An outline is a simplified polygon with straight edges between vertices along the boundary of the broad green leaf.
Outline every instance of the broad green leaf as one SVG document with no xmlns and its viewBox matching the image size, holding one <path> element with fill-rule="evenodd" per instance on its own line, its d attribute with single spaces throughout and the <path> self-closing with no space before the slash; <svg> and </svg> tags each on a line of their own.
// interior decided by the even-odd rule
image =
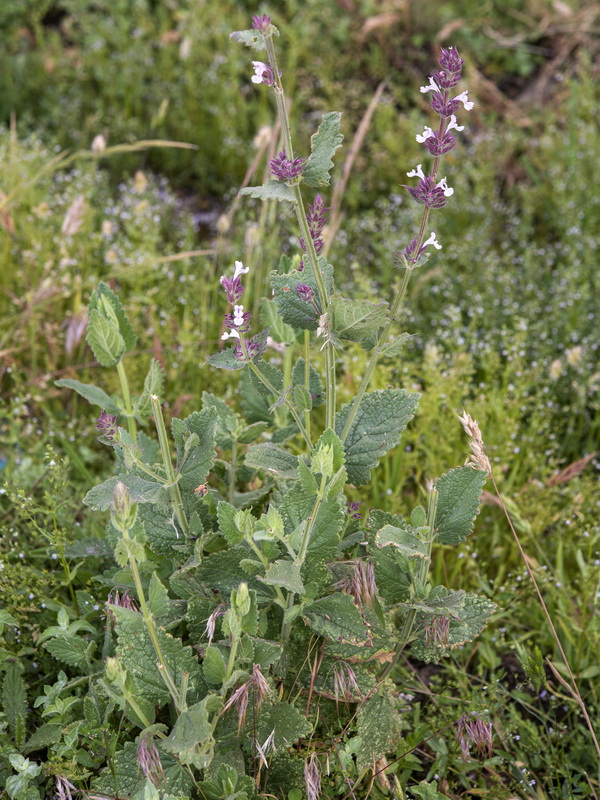
<svg viewBox="0 0 600 800">
<path fill-rule="evenodd" d="M 321 503 L 317 514 L 308 546 L 307 555 L 307 565 L 310 570 L 315 563 L 322 563 L 334 557 L 337 551 L 341 531 L 345 521 L 345 514 L 337 499 L 329 498 Z M 280 509 L 286 528 L 286 533 L 290 534 L 292 546 L 299 546 L 303 536 L 307 519 L 314 509 L 315 497 L 304 489 L 303 484 L 295 484 L 285 496 L 285 500 Z"/>
<path fill-rule="evenodd" d="M 290 561 L 283 560 L 279 560 L 269 564 L 265 576 L 257 578 L 268 585 L 278 586 L 282 587 L 294 593 L 303 594 L 305 589 L 301 576 L 301 570 L 299 566 Z"/>
<path fill-rule="evenodd" d="M 79 667 L 84 669 L 89 665 L 91 658 L 91 649 L 94 649 L 95 645 L 90 646 L 90 643 L 79 637 L 75 636 L 60 636 L 44 643 L 43 646 L 56 659 L 71 666 Z"/>
<path fill-rule="evenodd" d="M 312 410 L 312 402 L 311 395 L 304 385 L 300 384 L 294 384 L 292 387 L 292 401 L 298 413 L 301 415 Z"/>
<path fill-rule="evenodd" d="M 339 338 L 359 343 L 366 350 L 372 349 L 377 343 L 379 330 L 387 318 L 387 303 L 374 303 L 370 301 L 361 299 L 357 300 L 352 300 L 341 297 L 336 297 L 331 299 L 330 308 L 330 318 L 333 331 Z"/>
<path fill-rule="evenodd" d="M 313 331 L 317 329 L 319 322 L 319 316 L 324 312 L 320 305 L 316 282 L 311 270 L 307 265 L 302 272 L 296 270 L 283 274 L 275 272 L 271 272 L 271 284 L 274 294 L 274 299 L 281 317 L 285 322 L 294 328 Z M 333 288 L 333 268 L 322 256 L 319 260 L 319 266 L 329 293 Z M 319 310 L 318 314 L 312 302 L 308 303 L 298 295 L 297 288 L 299 284 L 306 284 L 314 290 L 314 300 Z"/>
<path fill-rule="evenodd" d="M 327 428 L 320 437 L 314 449 L 317 450 L 322 446 L 328 446 L 332 448 L 333 456 L 333 469 L 335 473 L 345 465 L 345 456 L 344 447 L 339 437 L 331 428 Z"/>
<path fill-rule="evenodd" d="M 268 424 L 265 422 L 256 422 L 242 428 L 238 436 L 238 443 L 243 444 L 249 444 L 255 441 L 268 429 Z"/>
<path fill-rule="evenodd" d="M 245 45 L 257 51 L 264 50 L 266 46 L 263 32 L 252 29 L 249 30 L 237 31 L 230 33 L 230 38 L 231 40 Z"/>
<path fill-rule="evenodd" d="M 184 497 L 192 501 L 196 498 L 194 491 L 199 485 L 205 483 L 216 454 L 215 445 L 217 421 L 217 412 L 211 408 L 204 408 L 199 412 L 194 412 L 183 420 L 172 420 L 172 427 L 173 436 L 176 446 L 178 462 L 178 469 L 181 474 L 180 485 Z M 196 444 L 189 449 L 184 460 L 185 450 L 185 440 L 195 434 L 198 438 Z M 197 502 L 202 502 L 200 497 Z"/>
<path fill-rule="evenodd" d="M 437 781 L 430 782 L 422 781 L 416 785 L 412 785 L 408 787 L 412 796 L 418 800 L 447 800 L 447 796 L 438 791 L 437 786 L 438 786 Z"/>
<path fill-rule="evenodd" d="M 264 670 L 280 659 L 282 652 L 283 645 L 277 642 L 273 642 L 258 638 L 252 638 L 254 649 L 254 661 Z"/>
<path fill-rule="evenodd" d="M 368 632 L 358 608 L 354 603 L 350 595 L 340 593 L 336 593 L 320 599 L 306 606 L 302 613 L 303 618 L 312 630 L 328 639 L 356 644 L 364 644 L 368 636 Z"/>
<path fill-rule="evenodd" d="M 2 685 L 2 691 L 3 709 L 10 731 L 14 737 L 19 727 L 25 723 L 27 716 L 27 701 L 25 684 L 23 680 L 21 667 L 17 661 L 11 660 L 5 661 L 5 673 Z"/>
<path fill-rule="evenodd" d="M 391 604 L 395 604 L 406 601 L 409 596 L 412 579 L 411 571 L 408 559 L 395 548 L 390 547 L 380 548 L 375 545 L 375 532 L 387 525 L 399 528 L 403 528 L 406 524 L 402 518 L 396 515 L 373 508 L 369 515 L 368 527 L 370 531 L 369 538 L 369 553 L 373 560 L 376 584 L 378 588 L 379 595 Z"/>
<path fill-rule="evenodd" d="M 270 443 L 262 443 L 249 447 L 246 453 L 244 462 L 246 466 L 261 470 L 285 479 L 295 479 L 299 476 L 297 467 L 298 461 L 297 457 Z"/>
<path fill-rule="evenodd" d="M 343 141 L 343 135 L 339 132 L 341 117 L 341 112 L 329 112 L 324 115 L 318 130 L 311 138 L 311 154 L 302 173 L 303 180 L 310 186 L 316 188 L 330 185 L 330 172 L 333 167 L 332 157 Z"/>
<path fill-rule="evenodd" d="M 224 501 L 219 501 L 217 508 L 217 515 L 219 526 L 219 530 L 229 545 L 233 547 L 243 541 L 244 537 L 244 533 L 237 528 L 235 521 L 235 517 L 237 513 L 237 509 L 232 505 Z"/>
<path fill-rule="evenodd" d="M 357 761 L 357 768 L 359 775 L 369 768 L 373 769 L 376 762 L 384 756 L 394 751 L 401 727 L 401 718 L 390 695 L 381 690 L 380 692 L 371 697 L 363 704 L 359 708 L 357 716 L 357 732 L 360 742 L 355 750 Z"/>
<path fill-rule="evenodd" d="M 277 180 L 270 180 L 264 185 L 244 188 L 240 191 L 239 195 L 248 195 L 253 198 L 263 200 L 261 201 L 274 200 L 288 202 L 295 202 L 294 194 L 292 189 L 285 182 Z"/>
<path fill-rule="evenodd" d="M 141 521 L 146 535 L 146 544 L 156 555 L 181 560 L 190 555 L 192 548 L 192 543 L 184 537 L 183 533 L 178 527 L 173 516 L 166 513 L 155 505 L 145 504 L 138 509 L 138 517 Z"/>
<path fill-rule="evenodd" d="M 26 756 L 33 752 L 47 748 L 48 746 L 56 744 L 60 740 L 63 726 L 59 724 L 48 723 L 37 728 L 25 744 L 21 752 Z"/>
<path fill-rule="evenodd" d="M 236 356 L 236 347 L 224 347 L 221 351 L 207 358 L 207 363 L 215 367 L 231 371 L 235 371 L 243 369 L 245 365 L 244 361 Z"/>
<path fill-rule="evenodd" d="M 126 351 L 126 344 L 118 328 L 109 321 L 99 311 L 95 310 L 90 313 L 89 318 L 86 339 L 92 350 L 95 358 L 102 366 L 109 367 L 117 364 Z"/>
<path fill-rule="evenodd" d="M 396 549 L 407 558 L 429 559 L 426 545 L 415 533 L 410 530 L 390 525 L 386 525 L 377 532 L 375 536 L 375 545 L 380 548 L 390 546 Z"/>
<path fill-rule="evenodd" d="M 410 334 L 406 333 L 403 333 L 394 337 L 382 345 L 380 349 L 380 357 L 385 358 L 394 358 L 400 355 L 404 348 L 407 342 L 410 338 Z"/>
<path fill-rule="evenodd" d="M 296 708 L 286 701 L 277 703 L 269 708 L 263 708 L 258 720 L 258 740 L 263 743 L 274 730 L 274 743 L 277 748 L 288 748 L 294 745 L 298 740 L 307 736 L 312 732 L 312 726 L 309 720 Z"/>
<path fill-rule="evenodd" d="M 123 482 L 130 492 L 132 502 L 149 503 L 162 503 L 165 498 L 165 491 L 161 485 L 144 479 L 132 474 L 123 474 L 109 479 L 89 490 L 83 499 L 84 504 L 95 510 L 106 511 L 111 507 L 115 487 L 118 481 Z"/>
<path fill-rule="evenodd" d="M 117 620 L 117 656 L 123 665 L 133 677 L 141 695 L 147 700 L 157 705 L 163 705 L 169 700 L 169 694 L 158 666 L 158 658 L 146 626 L 141 615 L 113 605 L 111 609 Z M 189 676 L 188 697 L 191 703 L 199 699 L 207 692 L 201 669 L 193 649 L 187 646 L 159 627 L 157 631 L 158 640 L 167 666 L 176 686 L 180 686 L 183 673 L 187 672 Z"/>
<path fill-rule="evenodd" d="M 165 615 L 168 611 L 170 601 L 169 600 L 168 591 L 161 581 L 156 572 L 153 572 L 150 579 L 148 593 L 148 604 L 152 615 L 156 618 Z"/>
<path fill-rule="evenodd" d="M 270 328 L 272 338 L 277 342 L 283 343 L 287 346 L 290 346 L 296 342 L 296 335 L 293 328 L 282 320 L 278 312 L 275 302 L 266 298 L 262 298 L 260 307 L 263 323 Z"/>
<path fill-rule="evenodd" d="M 279 368 L 263 360 L 259 360 L 256 364 L 256 366 L 260 372 L 274 388 L 277 392 L 281 392 L 283 388 L 283 374 Z M 251 384 L 263 397 L 272 399 L 274 395 L 271 392 L 257 376 L 252 370 L 249 374 Z M 271 420 L 271 414 L 268 409 L 268 405 L 266 405 L 266 412 L 269 423 Z"/>
<path fill-rule="evenodd" d="M 488 474 L 469 465 L 452 469 L 437 480 L 436 485 L 438 496 L 435 524 L 438 541 L 443 544 L 456 545 L 464 541 L 472 533 L 475 519 L 479 511 L 479 502 Z"/>
<path fill-rule="evenodd" d="M 116 324 L 121 335 L 125 343 L 127 353 L 137 344 L 137 337 L 134 332 L 132 327 L 128 320 L 118 297 L 105 282 L 100 282 L 90 297 L 88 308 L 89 312 L 97 310 L 106 317 L 106 319 L 111 320 Z"/>
<path fill-rule="evenodd" d="M 402 432 L 414 415 L 420 395 L 416 393 L 409 393 L 401 389 L 386 389 L 372 392 L 364 395 L 351 425 L 345 442 L 346 464 L 349 482 L 358 485 L 368 483 L 372 469 L 377 466 L 381 457 L 398 444 Z M 341 435 L 352 404 L 348 403 L 336 415 L 335 424 L 336 434 Z"/>
<path fill-rule="evenodd" d="M 249 551 L 239 548 L 235 548 L 208 555 L 204 557 L 201 563 L 194 571 L 196 580 L 200 583 L 210 586 L 212 590 L 217 590 L 227 595 L 242 582 L 246 582 L 250 587 L 255 589 L 263 596 L 271 596 L 271 592 L 262 584 L 250 578 L 240 565 L 241 561 Z"/>
<path fill-rule="evenodd" d="M 207 683 L 214 685 L 221 685 L 226 675 L 226 666 L 225 661 L 221 652 L 217 647 L 211 646 L 206 650 L 202 665 L 204 676 Z"/>
<path fill-rule="evenodd" d="M 217 445 L 220 449 L 231 449 L 233 441 L 232 435 L 238 428 L 240 424 L 239 418 L 235 411 L 228 406 L 223 400 L 208 392 L 204 391 L 202 395 L 203 406 L 215 409 L 217 417 L 216 441 Z"/>
<path fill-rule="evenodd" d="M 91 384 L 86 384 L 76 380 L 70 379 L 63 379 L 55 381 L 55 385 L 62 388 L 70 388 L 76 392 L 90 403 L 99 407 L 108 413 L 113 414 L 120 413 L 120 409 L 108 394 L 101 389 Z"/>
<path fill-rule="evenodd" d="M 325 390 L 320 376 L 316 369 L 311 365 L 309 365 L 309 390 L 312 402 L 312 407 L 316 408 L 323 404 L 325 400 Z M 292 373 L 292 385 L 305 385 L 305 360 L 300 357 L 294 366 Z"/>
<path fill-rule="evenodd" d="M 92 792 L 103 793 L 110 797 L 114 796 L 116 783 L 119 797 L 129 798 L 134 796 L 142 798 L 146 783 L 146 779 L 139 765 L 137 751 L 137 744 L 131 741 L 125 743 L 124 748 L 114 754 L 113 761 L 114 777 L 112 769 L 107 767 L 96 777 L 92 779 Z M 165 752 L 161 752 L 161 759 L 164 775 L 161 784 L 161 788 L 172 797 L 190 797 L 192 790 L 192 779 L 188 771 L 178 763 L 174 757 Z"/>
</svg>

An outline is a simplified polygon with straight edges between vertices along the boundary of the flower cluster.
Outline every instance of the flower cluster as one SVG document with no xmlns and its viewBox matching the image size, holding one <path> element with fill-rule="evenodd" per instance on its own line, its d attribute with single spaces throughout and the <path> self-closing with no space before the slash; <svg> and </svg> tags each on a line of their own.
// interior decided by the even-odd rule
<svg viewBox="0 0 600 800">
<path fill-rule="evenodd" d="M 270 694 L 270 688 L 258 665 L 254 664 L 250 678 L 235 690 L 223 708 L 223 712 L 235 705 L 238 717 L 238 733 L 241 731 L 245 723 L 250 689 L 254 689 L 255 710 L 258 712 L 264 700 Z"/>
<path fill-rule="evenodd" d="M 271 24 L 271 18 L 266 14 L 261 15 L 256 15 L 252 16 L 252 28 L 259 31 L 263 33 L 267 32 Z"/>
<path fill-rule="evenodd" d="M 290 181 L 300 176 L 307 160 L 303 158 L 288 159 L 286 155 L 285 151 L 280 151 L 278 155 L 269 161 L 269 165 L 272 175 L 279 180 L 284 181 Z"/>
<path fill-rule="evenodd" d="M 308 204 L 307 220 L 310 234 L 317 255 L 320 253 L 324 245 L 322 234 L 327 222 L 327 213 L 329 210 L 320 194 L 317 194 L 312 205 Z M 306 243 L 304 238 L 300 238 L 299 243 L 302 250 L 306 253 Z"/>
<path fill-rule="evenodd" d="M 275 86 L 275 79 L 273 71 L 270 66 L 260 61 L 253 61 L 252 64 L 254 70 L 254 74 L 251 78 L 251 81 L 256 84 L 264 84 L 268 86 Z"/>
<path fill-rule="evenodd" d="M 117 422 L 117 415 L 109 415 L 103 410 L 102 410 L 95 427 L 100 433 L 105 443 L 110 443 L 115 441 L 118 437 Z"/>
<path fill-rule="evenodd" d="M 249 272 L 249 267 L 245 267 L 241 261 L 236 261 L 233 278 L 222 276 L 220 282 L 225 290 L 228 300 L 233 307 L 233 313 L 225 314 L 224 321 L 229 331 L 224 332 L 221 338 L 225 340 L 229 338 L 240 338 L 240 332 L 246 332 L 249 330 L 251 318 L 251 312 L 244 312 L 244 306 L 237 303 L 241 298 L 244 288 L 241 280 L 241 276 Z"/>
<path fill-rule="evenodd" d="M 431 93 L 431 108 L 441 118 L 437 131 L 426 125 L 423 132 L 416 135 L 417 142 L 422 143 L 435 159 L 432 174 L 426 176 L 420 164 L 414 169 L 407 173 L 407 177 L 415 177 L 420 180 L 416 186 L 404 186 L 415 201 L 425 206 L 427 210 L 443 208 L 454 190 L 447 185 L 446 177 L 438 181 L 438 170 L 439 158 L 454 148 L 457 141 L 453 131 L 460 132 L 464 130 L 464 126 L 458 124 L 456 113 L 461 107 L 467 111 L 473 109 L 474 103 L 468 99 L 468 90 L 452 96 L 451 92 L 461 80 L 463 61 L 454 47 L 442 48 L 438 62 L 440 69 L 430 76 L 428 85 L 420 87 L 421 94 Z M 426 241 L 421 244 L 421 238 L 412 240 L 411 244 L 402 251 L 406 264 L 415 266 L 429 245 L 441 250 L 441 246 L 437 241 L 434 232 Z"/>
<path fill-rule="evenodd" d="M 472 712 L 471 715 L 463 714 L 458 723 L 457 734 L 461 749 L 463 761 L 468 757 L 470 744 L 474 744 L 479 755 L 491 757 L 493 752 L 492 737 L 492 725 L 490 720 Z"/>
</svg>

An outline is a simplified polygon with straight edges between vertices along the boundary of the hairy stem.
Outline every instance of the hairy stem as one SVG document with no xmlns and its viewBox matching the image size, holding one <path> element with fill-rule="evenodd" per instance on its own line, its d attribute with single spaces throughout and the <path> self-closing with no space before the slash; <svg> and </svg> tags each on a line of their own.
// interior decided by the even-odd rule
<svg viewBox="0 0 600 800">
<path fill-rule="evenodd" d="M 181 493 L 173 467 L 165 424 L 159 399 L 157 395 L 151 395 L 151 402 L 157 430 L 162 458 L 168 485 L 171 503 L 180 526 L 185 536 L 189 538 L 190 535 L 188 522 L 183 505 Z"/>
<path fill-rule="evenodd" d="M 129 385 L 125 369 L 121 358 L 117 364 L 117 371 L 119 379 L 125 407 L 125 412 L 127 419 L 128 432 L 135 441 L 137 436 L 136 426 L 131 399 Z"/>
</svg>

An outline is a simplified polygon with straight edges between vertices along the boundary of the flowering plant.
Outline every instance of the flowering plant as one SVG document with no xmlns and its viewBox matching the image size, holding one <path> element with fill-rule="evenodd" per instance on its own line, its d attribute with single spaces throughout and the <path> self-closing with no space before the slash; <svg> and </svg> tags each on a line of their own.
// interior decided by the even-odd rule
<svg viewBox="0 0 600 800">
<path fill-rule="evenodd" d="M 396 252 L 395 266 L 403 276 L 392 302 L 348 298 L 336 290 L 334 268 L 325 254 L 328 209 L 323 194 L 330 182 L 333 156 L 342 143 L 339 112 L 324 114 L 307 156 L 296 157 L 274 42 L 278 31 L 265 14 L 231 38 L 266 54 L 266 62 L 254 61 L 251 82 L 274 97 L 282 133 L 281 151 L 269 162 L 272 179 L 241 194 L 288 205 L 298 221 L 298 253 L 284 257 L 271 277 L 272 297 L 263 304 L 268 326 L 260 329 L 243 303 L 245 278 L 253 267 L 239 261 L 220 280 L 229 307 L 223 318 L 223 349 L 208 358 L 213 367 L 240 372 L 241 413 L 207 390 L 200 410 L 170 423 L 174 457 L 161 406 L 162 370 L 153 360 L 141 395 L 131 395 L 123 358 L 137 341 L 116 295 L 102 283 L 90 299 L 88 341 L 101 365 L 117 367 L 123 396 L 111 397 L 96 387 L 70 380 L 60 381 L 103 409 L 98 424 L 102 442 L 114 449 L 118 473 L 86 494 L 86 505 L 111 514 L 106 534 L 117 564 L 103 576 L 110 588 L 107 631 L 101 660 L 85 655 L 98 728 L 118 709 L 136 741 L 116 751 L 112 765 L 91 782 L 95 795 L 251 798 L 257 793 L 315 800 L 335 758 L 342 767 L 330 780 L 337 795 L 346 796 L 375 774 L 385 789 L 396 770 L 388 760 L 403 729 L 392 672 L 402 653 L 429 663 L 477 637 L 495 608 L 485 597 L 430 583 L 429 570 L 433 545 L 457 546 L 472 532 L 486 473 L 477 463 L 454 468 L 423 488 L 425 500 L 406 517 L 373 507 L 364 518 L 345 495 L 347 485 L 367 487 L 382 456 L 396 446 L 416 410 L 420 395 L 398 388 L 368 391 L 378 361 L 399 358 L 409 333 L 392 333 L 412 274 L 441 246 L 430 226 L 430 212 L 443 208 L 454 193 L 440 173 L 440 159 L 456 145 L 457 111 L 473 108 L 466 91 L 454 95 L 464 65 L 455 48 L 441 50 L 438 69 L 423 88 L 440 123 L 416 136 L 434 158 L 428 175 L 420 164 L 406 174 L 419 182 L 405 189 L 424 209 L 417 233 Z M 336 374 L 347 349 L 359 345 L 370 355 L 354 399 L 339 407 Z M 455 720 L 463 756 L 476 733 L 480 744 L 488 723 L 473 715 Z M 286 352 L 284 371 L 268 358 L 270 344 Z M 77 629 L 61 638 L 61 647 L 80 648 Z M 153 416 L 158 442 L 140 429 Z M 440 797 L 432 784 L 426 797 Z"/>
</svg>

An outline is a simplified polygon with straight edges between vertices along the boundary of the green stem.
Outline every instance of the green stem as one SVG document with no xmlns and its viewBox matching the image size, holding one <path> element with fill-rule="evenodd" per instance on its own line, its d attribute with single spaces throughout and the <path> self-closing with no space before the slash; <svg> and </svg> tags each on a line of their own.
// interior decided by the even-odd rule
<svg viewBox="0 0 600 800">
<path fill-rule="evenodd" d="M 189 527 L 182 500 L 180 488 L 173 468 L 166 429 L 159 398 L 155 395 L 151 395 L 151 402 L 157 430 L 162 458 L 169 489 L 171 503 L 180 526 L 184 534 L 188 539 L 190 535 Z"/>
<path fill-rule="evenodd" d="M 135 441 L 137 435 L 135 419 L 133 414 L 133 410 L 127 375 L 121 358 L 117 365 L 117 370 L 121 387 L 127 420 L 127 425 L 129 433 Z"/>
<path fill-rule="evenodd" d="M 308 519 L 298 555 L 295 563 L 299 566 L 303 565 L 306 558 L 306 555 L 311 536 L 319 509 L 323 499 L 326 482 L 326 476 L 322 475 L 321 482 L 317 495 L 313 509 Z"/>
<path fill-rule="evenodd" d="M 233 640 L 230 650 L 230 652 L 226 672 L 223 683 L 226 683 L 232 676 L 239 643 L 239 641 L 237 638 Z"/>
<path fill-rule="evenodd" d="M 312 452 L 313 448 L 311 440 L 296 409 L 287 396 L 281 394 L 262 373 L 258 368 L 248 353 L 244 336 L 240 335 L 240 346 L 244 355 L 247 364 L 257 377 L 269 391 L 274 396 L 279 399 L 283 399 L 283 401 L 289 410 L 301 433 L 306 442 L 310 452 Z"/>
<path fill-rule="evenodd" d="M 234 438 L 232 446 L 232 450 L 231 461 L 229 471 L 229 482 L 228 499 L 230 504 L 233 505 L 234 501 L 237 467 L 237 442 Z"/>
<path fill-rule="evenodd" d="M 307 330 L 304 331 L 304 380 L 306 390 L 310 396 L 310 332 Z M 305 425 L 309 438 L 311 434 L 311 414 L 310 409 L 306 409 L 305 414 Z"/>
</svg>

